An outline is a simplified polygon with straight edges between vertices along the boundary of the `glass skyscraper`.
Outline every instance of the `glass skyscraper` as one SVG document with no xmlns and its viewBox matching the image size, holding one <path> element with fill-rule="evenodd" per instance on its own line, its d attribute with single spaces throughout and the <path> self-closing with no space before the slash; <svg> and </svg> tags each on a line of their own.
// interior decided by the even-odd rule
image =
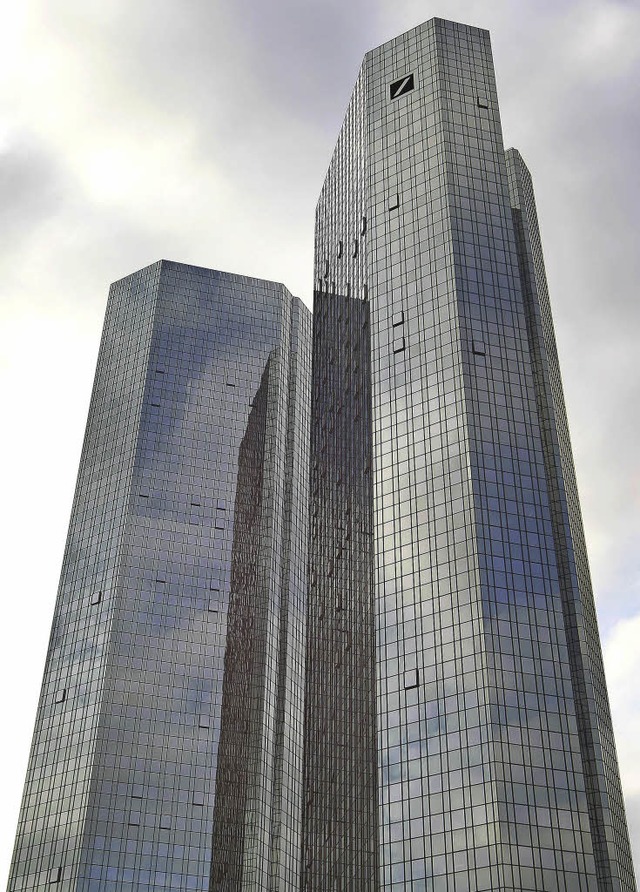
<svg viewBox="0 0 640 892">
<path fill-rule="evenodd" d="M 434 19 L 366 54 L 317 206 L 313 331 L 310 312 L 280 284 L 163 261 L 116 282 L 110 293 L 8 890 L 219 892 L 633 892 L 635 884 L 531 180 L 520 153 L 503 145 L 489 35 L 480 29 Z"/>
<path fill-rule="evenodd" d="M 310 342 L 311 313 L 280 284 L 162 261 L 113 284 L 109 299 L 9 883 L 9 890 L 197 890 L 214 889 L 298 890 L 301 812 L 302 706 L 306 573 Z"/>
<path fill-rule="evenodd" d="M 636 889 L 631 859 L 530 176 L 518 152 L 503 147 L 489 36 L 484 30 L 434 19 L 366 54 L 317 206 L 316 237 L 311 497 L 312 533 L 307 686 L 305 889 L 574 892 Z M 377 779 L 360 760 L 374 735 L 377 751 Z"/>
</svg>

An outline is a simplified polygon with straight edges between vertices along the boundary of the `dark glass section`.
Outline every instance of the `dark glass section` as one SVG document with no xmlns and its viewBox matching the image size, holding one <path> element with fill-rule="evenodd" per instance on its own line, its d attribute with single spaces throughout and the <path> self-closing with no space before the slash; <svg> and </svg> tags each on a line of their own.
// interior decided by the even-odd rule
<svg viewBox="0 0 640 892">
<path fill-rule="evenodd" d="M 211 874 L 214 809 L 238 814 L 246 803 L 242 845 L 233 864 L 245 888 L 294 890 L 299 886 L 303 660 L 307 523 L 308 381 L 310 362 L 310 313 L 279 284 L 163 261 L 112 286 L 89 417 L 9 888 L 14 891 L 40 888 L 54 870 L 63 888 L 81 892 L 208 888 Z M 230 597 L 238 589 L 229 665 L 247 621 L 259 646 L 252 655 L 250 718 L 258 732 L 248 740 L 222 713 Z M 257 469 L 249 447 L 267 365 L 269 394 L 260 468 L 260 527 L 252 525 L 248 500 Z M 220 739 L 230 751 L 236 749 L 258 759 L 246 774 L 246 792 L 215 788 Z M 251 549 L 258 550 L 259 601 L 250 617 L 251 579 L 241 577 Z M 293 719 L 285 739 L 277 736 L 274 717 L 288 711 Z"/>
<path fill-rule="evenodd" d="M 289 374 L 289 400 L 285 449 L 275 449 L 282 424 L 276 353 L 268 358 L 258 389 L 252 399 L 246 431 L 239 448 L 231 566 L 230 590 L 215 801 L 210 889 L 227 890 L 246 888 L 285 889 L 299 887 L 300 834 L 302 799 L 302 728 L 306 578 L 307 496 L 308 457 L 303 445 L 308 435 L 310 326 L 297 322 L 292 335 Z M 280 522 L 281 563 L 278 569 L 273 535 Z M 274 465 L 283 467 L 283 487 L 274 486 Z M 266 824 L 267 849 L 259 844 Z"/>
<path fill-rule="evenodd" d="M 241 889 L 248 800 L 258 764 L 263 722 L 261 707 L 263 701 L 264 657 L 267 630 L 268 608 L 261 564 L 262 525 L 266 499 L 263 486 L 269 375 L 268 361 L 260 385 L 253 399 L 246 432 L 239 449 L 231 570 L 231 587 L 228 616 L 228 628 L 224 667 L 224 676 L 214 818 L 211 889 L 232 890 Z"/>
<path fill-rule="evenodd" d="M 305 719 L 305 743 L 304 890 L 361 890 L 375 888 L 377 873 L 377 793 L 375 727 L 375 652 L 372 571 L 372 518 L 369 313 L 368 304 L 339 294 L 316 292 L 314 298 L 311 460 L 311 499 L 310 572 Z"/>
</svg>

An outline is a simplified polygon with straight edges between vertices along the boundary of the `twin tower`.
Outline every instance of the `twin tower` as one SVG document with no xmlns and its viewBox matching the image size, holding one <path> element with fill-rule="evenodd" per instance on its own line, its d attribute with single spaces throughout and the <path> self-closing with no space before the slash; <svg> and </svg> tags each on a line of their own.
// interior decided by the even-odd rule
<svg viewBox="0 0 640 892">
<path fill-rule="evenodd" d="M 489 37 L 483 30 L 434 19 L 366 54 L 318 203 L 313 314 L 280 284 L 161 260 L 111 286 L 19 824 L 9 890 L 228 892 L 631 892 L 635 885 L 532 188 L 520 154 L 503 147 Z"/>
</svg>

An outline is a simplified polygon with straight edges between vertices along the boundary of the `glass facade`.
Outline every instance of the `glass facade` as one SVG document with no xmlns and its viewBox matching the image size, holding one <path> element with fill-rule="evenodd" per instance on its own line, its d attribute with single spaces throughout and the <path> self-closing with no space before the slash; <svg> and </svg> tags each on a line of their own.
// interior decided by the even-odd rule
<svg viewBox="0 0 640 892">
<path fill-rule="evenodd" d="M 314 310 L 310 503 L 309 598 L 305 719 L 304 889 L 369 889 L 377 876 L 377 797 L 375 723 L 375 634 L 372 592 L 372 494 L 369 306 L 360 300 L 334 293 L 316 292 Z"/>
<path fill-rule="evenodd" d="M 371 559 L 371 607 L 376 619 L 376 652 L 372 668 L 367 649 L 340 686 L 359 688 L 376 676 L 377 818 L 379 873 L 364 878 L 358 888 L 439 892 L 529 890 L 576 892 L 635 889 L 623 807 L 530 177 L 517 151 L 504 152 L 488 32 L 435 19 L 366 54 L 317 208 L 315 281 L 321 309 L 338 294 L 366 302 L 370 330 L 373 542 L 371 551 L 347 542 L 341 564 Z M 352 788 L 353 769 L 338 745 L 326 751 L 324 821 L 306 822 L 306 887 L 351 889 L 347 872 L 330 873 L 342 830 L 357 809 L 345 796 L 340 820 L 332 821 L 332 790 Z M 325 597 L 332 584 L 310 587 L 310 613 L 334 610 L 324 629 L 339 627 L 338 605 Z M 315 366 L 325 328 L 317 319 L 314 337 L 314 395 L 333 360 Z M 358 865 L 371 840 L 351 839 L 349 857 Z M 313 412 L 312 440 L 327 422 Z M 342 600 L 367 596 L 357 584 Z M 325 533 L 329 555 L 337 533 Z M 318 748 L 309 733 L 308 759 Z M 307 684 L 315 671 L 310 649 Z M 370 634 L 365 622 L 357 634 Z"/>
<path fill-rule="evenodd" d="M 307 500 L 311 321 L 309 311 L 279 284 L 163 261 L 115 283 L 111 288 L 9 884 L 10 891 L 50 888 L 95 892 L 150 889 L 189 890 L 215 889 L 292 890 L 299 888 L 302 775 L 302 701 L 306 596 Z"/>
<path fill-rule="evenodd" d="M 317 206 L 313 334 L 310 312 L 281 285 L 162 260 L 114 284 L 110 292 L 8 890 L 279 892 L 634 892 L 635 884 L 531 180 L 518 151 L 504 151 L 489 38 L 484 30 L 434 19 L 366 54 Z"/>
</svg>

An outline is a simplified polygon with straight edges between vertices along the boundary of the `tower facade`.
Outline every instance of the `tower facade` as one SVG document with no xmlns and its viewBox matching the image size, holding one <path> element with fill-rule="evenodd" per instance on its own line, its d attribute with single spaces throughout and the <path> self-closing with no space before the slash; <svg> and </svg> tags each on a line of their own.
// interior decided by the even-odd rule
<svg viewBox="0 0 640 892">
<path fill-rule="evenodd" d="M 280 284 L 162 261 L 114 284 L 110 293 L 10 877 L 9 890 L 61 889 L 72 890 L 213 889 L 298 890 L 302 783 L 302 707 L 306 578 L 308 447 L 310 364 L 310 312 Z"/>
<path fill-rule="evenodd" d="M 279 892 L 633 892 L 635 885 L 531 179 L 517 150 L 504 151 L 488 32 L 435 19 L 366 54 L 317 207 L 313 337 L 310 312 L 280 284 L 162 261 L 115 283 L 110 292 L 8 890 Z"/>
<path fill-rule="evenodd" d="M 304 882 L 307 889 L 593 892 L 633 890 L 635 886 L 530 177 L 518 152 L 504 150 L 488 32 L 435 19 L 366 54 L 318 203 L 316 233 L 311 512 L 320 519 L 311 551 L 325 555 L 310 582 L 307 711 L 322 697 L 322 660 L 336 707 L 325 709 L 326 737 L 307 723 Z M 371 371 L 357 398 L 364 403 L 359 415 L 335 368 L 349 364 Z M 369 746 L 372 732 L 376 741 L 378 777 L 362 772 L 354 753 Z M 339 658 L 345 615 L 359 646 Z M 355 436 L 345 442 L 343 412 L 350 411 Z M 354 494 L 360 494 L 358 526 L 353 521 Z M 336 505 L 328 518 L 327 493 Z"/>
</svg>

